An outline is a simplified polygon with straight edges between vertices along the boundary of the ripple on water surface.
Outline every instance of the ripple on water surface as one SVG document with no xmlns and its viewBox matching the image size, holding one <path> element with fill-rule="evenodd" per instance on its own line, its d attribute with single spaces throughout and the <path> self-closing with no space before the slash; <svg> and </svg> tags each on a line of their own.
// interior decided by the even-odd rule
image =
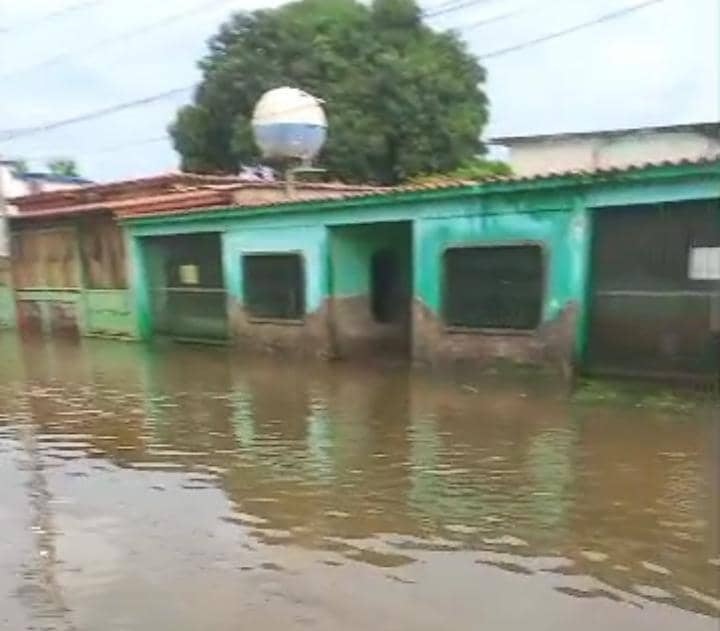
<svg viewBox="0 0 720 631">
<path fill-rule="evenodd" d="M 156 550 L 188 547 L 187 554 L 203 560 L 200 542 L 212 541 L 228 554 L 214 553 L 227 562 L 260 546 L 283 551 L 282 569 L 303 551 L 318 555 L 318 565 L 336 572 L 354 563 L 385 570 L 381 576 L 399 587 L 423 584 L 443 555 L 523 581 L 549 585 L 560 596 L 590 603 L 599 601 L 656 604 L 712 616 L 719 616 L 717 514 L 713 512 L 713 464 L 720 456 L 714 436 L 720 429 L 717 418 L 703 411 L 655 414 L 652 408 L 571 404 L 561 395 L 525 389 L 521 398 L 511 385 L 459 387 L 402 371 L 383 373 L 356 367 L 297 366 L 290 362 L 221 362 L 212 352 L 181 349 L 150 356 L 136 351 L 95 351 L 93 345 L 70 365 L 40 357 L 23 362 L 23 377 L 0 380 L 0 454 L 34 455 L 37 468 L 48 458 L 60 464 L 45 471 L 47 488 L 31 498 L 67 501 L 63 504 L 46 503 L 82 531 L 94 511 L 117 511 L 113 543 L 134 550 L 135 573 L 142 576 L 163 565 L 132 532 L 165 531 L 165 541 Z M 236 566 L 274 570 L 273 561 L 256 559 Z M 185 522 L 198 540 L 182 540 L 178 524 Z M 80 553 L 66 541 L 59 552 L 72 556 Z M 516 584 L 521 599 L 525 583 Z"/>
</svg>

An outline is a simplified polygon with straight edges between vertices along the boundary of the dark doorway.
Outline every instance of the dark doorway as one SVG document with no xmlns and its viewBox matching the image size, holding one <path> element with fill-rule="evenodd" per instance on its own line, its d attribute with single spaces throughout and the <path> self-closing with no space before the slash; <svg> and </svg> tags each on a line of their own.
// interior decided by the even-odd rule
<svg viewBox="0 0 720 631">
<path fill-rule="evenodd" d="M 331 246 L 332 324 L 337 354 L 343 357 L 367 355 L 407 355 L 410 347 L 412 281 L 412 231 L 410 222 L 389 222 L 385 223 L 339 226 L 331 229 Z"/>
<path fill-rule="evenodd" d="M 403 311 L 406 306 L 407 292 L 401 272 L 397 253 L 388 249 L 382 249 L 373 254 L 371 260 L 370 278 L 371 298 L 371 310 L 376 323 L 389 323 L 395 321 L 403 315 Z"/>
</svg>

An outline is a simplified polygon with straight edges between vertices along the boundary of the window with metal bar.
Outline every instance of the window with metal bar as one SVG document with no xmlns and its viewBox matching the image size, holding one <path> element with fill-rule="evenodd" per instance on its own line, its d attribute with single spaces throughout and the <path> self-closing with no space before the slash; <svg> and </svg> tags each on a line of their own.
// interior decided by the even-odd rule
<svg viewBox="0 0 720 631">
<path fill-rule="evenodd" d="M 305 313 L 305 286 L 302 259 L 299 254 L 253 254 L 243 256 L 242 264 L 243 270 L 243 288 L 245 309 L 251 318 L 301 320 Z"/>
<path fill-rule="evenodd" d="M 537 245 L 509 245 L 502 246 L 464 247 L 448 249 L 444 256 L 444 319 L 448 326 L 465 328 L 531 330 L 536 328 L 541 320 L 544 270 L 542 248 Z"/>
</svg>

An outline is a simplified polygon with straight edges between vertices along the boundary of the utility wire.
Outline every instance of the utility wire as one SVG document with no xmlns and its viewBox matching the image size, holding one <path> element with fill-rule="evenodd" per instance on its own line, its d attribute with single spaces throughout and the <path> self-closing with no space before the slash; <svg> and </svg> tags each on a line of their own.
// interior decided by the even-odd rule
<svg viewBox="0 0 720 631">
<path fill-rule="evenodd" d="M 61 127 L 91 120 L 132 108 L 143 106 L 182 94 L 193 89 L 197 84 L 191 84 L 134 100 L 128 101 L 73 117 L 41 125 L 0 132 L 0 143 L 15 139 L 53 130 Z"/>
<path fill-rule="evenodd" d="M 511 18 L 524 13 L 539 4 L 545 4 L 546 0 L 540 0 L 526 5 L 515 10 L 483 19 L 465 26 L 461 26 L 458 30 L 465 32 Z"/>
<path fill-rule="evenodd" d="M 169 133 L 164 135 L 151 137 L 113 145 L 107 145 L 100 148 L 82 152 L 73 152 L 73 157 L 81 158 L 119 151 L 124 149 L 156 143 L 158 142 L 171 140 Z M 32 153 L 28 154 L 23 153 L 20 158 L 33 161 L 41 161 L 50 160 L 58 157 L 58 152 L 53 153 L 37 154 Z"/>
<path fill-rule="evenodd" d="M 48 21 L 62 17 L 68 14 L 73 13 L 107 2 L 109 0 L 85 0 L 48 14 L 47 14 L 36 19 L 27 21 L 11 27 L 2 31 L 5 34 L 11 33 L 20 30 Z"/>
<path fill-rule="evenodd" d="M 490 0 L 462 0 L 464 1 L 447 3 L 443 5 L 439 5 L 423 12 L 422 16 L 426 18 L 433 18 L 462 9 L 470 8 L 476 5 L 487 3 Z"/>
<path fill-rule="evenodd" d="M 138 99 L 121 103 L 105 108 L 59 121 L 37 126 L 0 131 L 0 142 L 6 142 L 17 138 L 24 137 L 87 121 L 136 107 L 143 106 L 181 94 L 199 86 L 199 82 Z M 307 103 L 298 105 L 274 112 L 275 115 L 299 111 L 308 107 Z M 316 98 L 317 103 L 325 102 Z"/>
<path fill-rule="evenodd" d="M 479 54 L 478 56 L 481 60 L 493 58 L 514 52 L 552 40 L 578 31 L 602 23 L 622 17 L 639 10 L 661 2 L 664 0 L 648 0 L 645 2 L 638 4 L 606 14 L 594 19 L 548 34 L 510 46 Z"/>
<path fill-rule="evenodd" d="M 80 54 L 86 54 L 102 47 L 125 41 L 132 38 L 137 37 L 172 24 L 176 22 L 234 0 L 210 0 L 200 5 L 169 16 L 141 27 L 127 30 L 117 35 L 112 36 L 78 49 L 62 52 L 41 62 L 2 74 L 0 79 L 5 79 L 17 75 L 54 65 L 67 58 Z"/>
<path fill-rule="evenodd" d="M 123 110 L 146 105 L 189 91 L 198 84 L 192 84 L 163 92 L 139 99 L 118 104 L 71 118 L 33 127 L 22 128 L 0 132 L 0 143 L 17 138 L 53 130 L 68 125 L 75 124 L 102 117 Z M 480 59 L 492 58 L 507 54 L 563 36 L 591 26 L 619 18 L 646 7 L 656 4 L 664 0 L 648 0 L 645 2 L 631 6 L 567 28 L 556 32 L 501 49 L 479 55 Z"/>
</svg>

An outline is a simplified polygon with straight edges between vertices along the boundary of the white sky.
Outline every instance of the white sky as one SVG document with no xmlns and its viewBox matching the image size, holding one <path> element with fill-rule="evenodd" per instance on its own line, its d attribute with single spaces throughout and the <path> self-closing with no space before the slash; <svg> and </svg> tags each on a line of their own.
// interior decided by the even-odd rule
<svg viewBox="0 0 720 631">
<path fill-rule="evenodd" d="M 546 43 L 487 60 L 491 121 L 485 136 L 555 132 L 685 123 L 720 119 L 720 0 L 663 0 L 658 4 Z M 279 6 L 282 0 L 84 0 L 84 7 L 41 22 L 37 19 L 78 4 L 83 0 L 0 0 L 0 131 L 48 123 L 189 84 L 201 78 L 195 62 L 203 55 L 207 40 L 232 10 Z M 191 97 L 185 94 L 157 103 L 21 139 L 0 143 L 0 155 L 29 158 L 31 167 L 40 168 L 48 157 L 67 156 L 77 159 L 83 176 L 102 181 L 176 170 L 178 161 L 168 141 L 162 139 L 176 109 Z M 439 28 L 457 28 L 477 55 L 538 37 L 640 2 L 636 0 L 486 0 L 430 21 Z M 119 43 L 101 42 L 180 13 L 201 8 L 193 14 Z M 518 10 L 519 14 L 472 29 L 467 25 Z M 443 0 L 422 0 L 423 8 L 440 5 Z M 55 63 L 32 67 L 63 54 Z"/>
</svg>

